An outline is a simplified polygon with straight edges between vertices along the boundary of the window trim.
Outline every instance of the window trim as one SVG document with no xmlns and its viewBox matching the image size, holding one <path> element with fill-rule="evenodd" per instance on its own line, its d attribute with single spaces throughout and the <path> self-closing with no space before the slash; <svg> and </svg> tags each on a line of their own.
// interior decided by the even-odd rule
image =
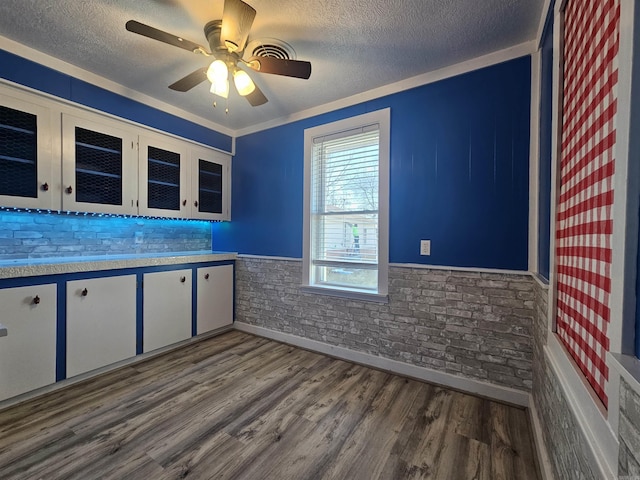
<svg viewBox="0 0 640 480">
<path fill-rule="evenodd" d="M 388 294 L 389 242 L 389 213 L 390 145 L 390 107 L 360 115 L 313 127 L 304 130 L 304 176 L 303 229 L 303 274 L 302 283 L 304 291 L 349 298 L 365 301 L 386 302 Z M 358 128 L 372 124 L 379 124 L 379 155 L 378 230 L 378 288 L 377 292 L 346 287 L 311 285 L 310 280 L 311 258 L 311 167 L 313 143 L 314 138 L 335 134 L 344 131 Z"/>
</svg>

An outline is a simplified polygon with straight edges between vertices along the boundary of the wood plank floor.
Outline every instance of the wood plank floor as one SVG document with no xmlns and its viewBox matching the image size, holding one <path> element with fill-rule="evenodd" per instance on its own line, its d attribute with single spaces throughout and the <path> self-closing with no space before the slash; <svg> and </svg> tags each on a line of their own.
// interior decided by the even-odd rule
<svg viewBox="0 0 640 480">
<path fill-rule="evenodd" d="M 14 479 L 152 479 L 279 479 L 363 479 L 456 479 L 525 480 L 538 478 L 527 416 L 524 410 L 360 366 L 239 332 L 230 332 L 1 411 L 0 416 L 0 479 Z"/>
</svg>

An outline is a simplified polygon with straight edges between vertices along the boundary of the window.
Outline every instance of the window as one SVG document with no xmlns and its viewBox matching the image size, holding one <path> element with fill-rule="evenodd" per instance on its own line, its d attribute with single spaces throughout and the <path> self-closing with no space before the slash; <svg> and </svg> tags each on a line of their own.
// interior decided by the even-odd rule
<svg viewBox="0 0 640 480">
<path fill-rule="evenodd" d="M 326 293 L 376 300 L 387 294 L 388 254 L 389 141 L 390 110 L 386 109 L 305 130 L 305 190 L 304 247 L 304 284 L 310 287 L 321 289 Z"/>
</svg>

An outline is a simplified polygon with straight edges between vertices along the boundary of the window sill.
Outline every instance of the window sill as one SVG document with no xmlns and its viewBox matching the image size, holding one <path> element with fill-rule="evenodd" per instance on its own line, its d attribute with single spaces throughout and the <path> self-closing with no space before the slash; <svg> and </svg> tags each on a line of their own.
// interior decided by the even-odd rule
<svg viewBox="0 0 640 480">
<path fill-rule="evenodd" d="M 305 293 L 322 295 L 343 298 L 360 301 L 387 304 L 389 301 L 388 295 L 385 294 L 371 293 L 355 290 L 340 289 L 325 287 L 304 285 L 299 289 Z"/>
<path fill-rule="evenodd" d="M 609 352 L 609 357 L 611 361 L 610 364 L 625 380 L 634 391 L 640 396 L 640 360 L 634 356 Z"/>
</svg>

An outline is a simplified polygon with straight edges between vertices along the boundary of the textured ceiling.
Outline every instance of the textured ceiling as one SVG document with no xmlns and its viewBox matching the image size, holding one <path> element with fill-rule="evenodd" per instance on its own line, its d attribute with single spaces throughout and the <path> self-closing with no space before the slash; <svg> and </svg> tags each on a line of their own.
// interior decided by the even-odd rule
<svg viewBox="0 0 640 480">
<path fill-rule="evenodd" d="M 277 38 L 293 46 L 298 59 L 312 62 L 312 76 L 308 81 L 253 72 L 251 76 L 270 101 L 263 106 L 252 107 L 233 91 L 228 100 L 229 113 L 225 115 L 223 99 L 215 109 L 206 82 L 186 93 L 169 90 L 166 86 L 208 62 L 207 58 L 125 31 L 126 20 L 133 19 L 206 46 L 203 30 L 204 23 L 222 16 L 223 0 L 1 0 L 0 5 L 0 35 L 72 64 L 232 130 L 241 129 L 289 115 L 446 66 L 526 42 L 535 39 L 544 0 L 247 0 L 258 11 L 248 40 Z"/>
</svg>

